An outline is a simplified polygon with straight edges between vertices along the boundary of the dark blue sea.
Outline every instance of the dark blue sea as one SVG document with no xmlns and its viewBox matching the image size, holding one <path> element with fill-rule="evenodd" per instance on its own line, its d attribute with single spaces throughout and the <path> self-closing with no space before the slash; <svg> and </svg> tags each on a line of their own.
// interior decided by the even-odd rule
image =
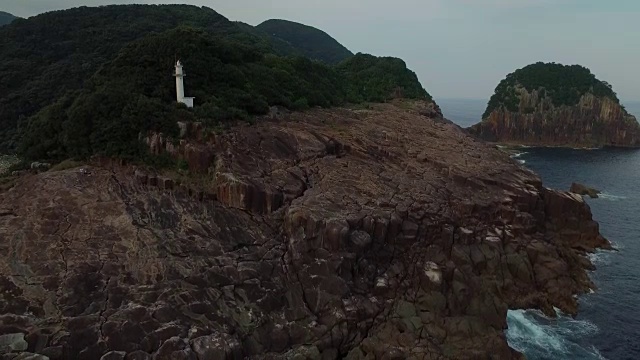
<svg viewBox="0 0 640 360">
<path fill-rule="evenodd" d="M 550 319 L 536 311 L 509 311 L 507 337 L 512 347 L 523 352 L 530 359 L 619 359 L 640 360 L 640 150 L 609 149 L 595 150 L 585 150 L 542 148 L 523 148 L 516 159 L 539 174 L 547 187 L 567 190 L 572 182 L 580 182 L 604 191 L 600 199 L 588 199 L 594 218 L 600 223 L 601 233 L 610 240 L 619 251 L 615 252 L 600 252 L 590 257 L 598 269 L 590 274 L 598 288 L 594 293 L 584 295 L 579 298 L 580 307 L 578 316 L 574 319 L 562 316 L 556 319 Z M 470 100 L 446 99 L 438 101 L 446 117 L 464 127 L 478 122 L 486 105 L 486 100 Z M 640 103 L 625 102 L 628 111 L 640 118 Z"/>
</svg>

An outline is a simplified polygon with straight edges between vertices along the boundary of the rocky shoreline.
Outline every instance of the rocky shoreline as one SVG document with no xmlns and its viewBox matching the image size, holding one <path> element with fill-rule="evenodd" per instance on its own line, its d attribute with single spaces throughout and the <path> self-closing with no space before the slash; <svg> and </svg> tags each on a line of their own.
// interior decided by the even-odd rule
<svg viewBox="0 0 640 360">
<path fill-rule="evenodd" d="M 171 146 L 159 136 L 149 138 L 149 145 L 158 152 L 168 151 L 187 162 L 192 173 L 210 176 L 208 188 L 195 191 L 163 175 L 115 163 L 94 164 L 89 175 L 73 170 L 26 175 L 0 199 L 0 340 L 13 344 L 7 360 L 21 352 L 37 353 L 52 359 L 440 359 L 519 359 L 524 356 L 509 347 L 504 336 L 507 309 L 535 308 L 555 316 L 554 307 L 570 315 L 577 312 L 576 296 L 595 288 L 586 271 L 593 268 L 585 254 L 611 245 L 602 237 L 587 205 L 580 196 L 545 188 L 538 177 L 495 148 L 473 138 L 450 122 L 424 116 L 425 103 L 379 104 L 368 110 L 313 110 L 234 129 L 220 135 L 189 135 L 190 140 Z"/>
</svg>

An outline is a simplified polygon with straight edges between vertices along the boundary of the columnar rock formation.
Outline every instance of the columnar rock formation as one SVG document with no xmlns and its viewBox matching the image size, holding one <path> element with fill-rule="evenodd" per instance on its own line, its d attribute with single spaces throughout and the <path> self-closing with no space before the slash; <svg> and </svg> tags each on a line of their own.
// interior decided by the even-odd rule
<svg viewBox="0 0 640 360">
<path fill-rule="evenodd" d="M 469 128 L 472 133 L 486 140 L 513 144 L 551 146 L 594 147 L 610 146 L 625 147 L 640 147 L 640 126 L 634 117 L 627 113 L 610 84 L 600 80 L 588 69 L 579 65 L 567 65 L 537 62 L 510 73 L 498 85 L 488 104 L 481 123 Z"/>
<path fill-rule="evenodd" d="M 480 123 L 470 128 L 471 132 L 486 140 L 496 142 L 527 145 L 560 146 L 591 147 L 611 146 L 626 147 L 640 147 L 640 126 L 634 116 L 628 114 L 620 104 L 607 97 L 597 97 L 592 94 L 586 94 L 582 96 L 578 104 L 574 106 L 554 106 L 550 99 L 541 95 L 537 90 L 529 92 L 523 88 L 517 88 L 520 100 L 517 112 L 510 111 L 504 107 L 496 109 Z"/>
<path fill-rule="evenodd" d="M 386 104 L 367 110 L 316 110 L 229 131 L 176 146 L 175 153 L 182 157 L 188 147 L 191 170 L 211 180 L 203 185 L 212 196 L 196 202 L 174 182 L 141 170 L 123 166 L 92 169 L 91 177 L 71 170 L 28 175 L 0 198 L 0 335 L 9 334 L 16 349 L 59 359 L 435 359 L 522 358 L 507 345 L 504 334 L 507 308 L 538 308 L 552 315 L 554 306 L 573 315 L 577 310 L 575 295 L 593 288 L 585 270 L 591 267 L 585 253 L 607 245 L 581 196 L 545 189 L 537 176 L 510 159 L 507 155 L 466 135 L 454 124 L 420 115 L 421 108 Z"/>
</svg>

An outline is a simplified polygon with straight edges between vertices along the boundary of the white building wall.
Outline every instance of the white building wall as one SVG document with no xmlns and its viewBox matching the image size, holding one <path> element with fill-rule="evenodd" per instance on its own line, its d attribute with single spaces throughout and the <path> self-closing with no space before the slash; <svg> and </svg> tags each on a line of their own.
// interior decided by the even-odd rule
<svg viewBox="0 0 640 360">
<path fill-rule="evenodd" d="M 177 61 L 175 68 L 175 72 L 174 76 L 176 77 L 176 92 L 177 102 L 185 104 L 188 108 L 193 108 L 193 103 L 194 97 L 185 97 L 184 94 L 185 93 L 184 88 L 184 79 L 185 73 L 184 75 L 183 67 L 180 61 Z"/>
<path fill-rule="evenodd" d="M 181 102 L 185 104 L 188 108 L 193 108 L 194 104 L 194 97 L 184 97 Z"/>
<path fill-rule="evenodd" d="M 184 99 L 184 86 L 183 77 L 181 76 L 176 76 L 176 85 L 177 101 L 180 102 Z"/>
</svg>

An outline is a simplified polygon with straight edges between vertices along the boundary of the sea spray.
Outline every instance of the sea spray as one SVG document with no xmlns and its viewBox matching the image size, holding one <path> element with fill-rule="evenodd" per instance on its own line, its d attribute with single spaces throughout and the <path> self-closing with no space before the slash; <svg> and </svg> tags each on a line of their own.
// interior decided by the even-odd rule
<svg viewBox="0 0 640 360">
<path fill-rule="evenodd" d="M 574 342 L 574 338 L 597 333 L 599 329 L 592 323 L 585 320 L 576 320 L 561 314 L 555 319 L 544 316 L 539 310 L 509 310 L 507 317 L 508 327 L 506 334 L 509 345 L 515 349 L 526 354 L 529 359 L 565 359 L 577 356 L 582 359 L 603 359 L 599 352 L 592 348 L 585 348 Z"/>
<path fill-rule="evenodd" d="M 600 193 L 598 195 L 600 199 L 611 201 L 617 201 L 626 199 L 628 198 L 624 196 L 620 196 L 606 193 Z"/>
</svg>

